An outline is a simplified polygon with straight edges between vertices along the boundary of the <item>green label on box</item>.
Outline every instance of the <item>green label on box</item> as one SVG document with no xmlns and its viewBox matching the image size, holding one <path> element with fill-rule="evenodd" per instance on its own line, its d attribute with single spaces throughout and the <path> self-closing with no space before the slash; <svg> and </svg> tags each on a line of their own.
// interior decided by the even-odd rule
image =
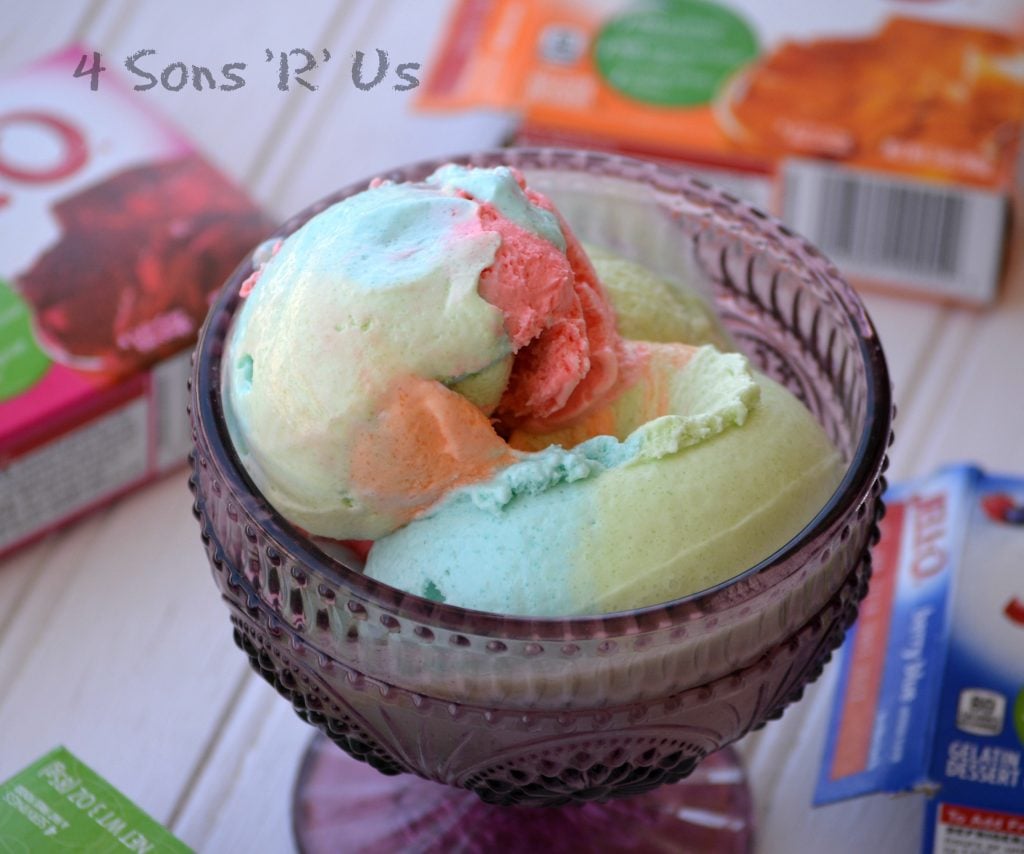
<svg viewBox="0 0 1024 854">
<path fill-rule="evenodd" d="M 706 0 L 662 0 L 640 5 L 635 10 L 611 19 L 601 30 L 595 46 L 595 60 L 601 76 L 620 93 L 640 102 L 669 107 L 692 106 L 710 103 L 722 85 L 740 68 L 758 55 L 758 37 L 743 18 L 720 4 Z"/>
<path fill-rule="evenodd" d="M 13 397 L 33 385 L 42 375 L 50 365 L 50 360 L 37 344 L 32 332 L 30 311 L 27 305 L 4 280 L 0 278 L 0 401 Z"/>
<path fill-rule="evenodd" d="M 94 854 L 137 852 L 144 854 L 190 852 L 190 849 L 65 749 L 59 747 L 0 786 L 0 852 L 88 852 Z"/>
</svg>

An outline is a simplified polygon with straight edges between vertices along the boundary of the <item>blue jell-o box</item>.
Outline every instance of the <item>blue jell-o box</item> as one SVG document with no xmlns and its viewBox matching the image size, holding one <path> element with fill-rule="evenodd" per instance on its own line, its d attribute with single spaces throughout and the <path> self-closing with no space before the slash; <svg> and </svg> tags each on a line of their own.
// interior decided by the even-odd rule
<svg viewBox="0 0 1024 854">
<path fill-rule="evenodd" d="M 873 792 L 920 791 L 930 797 L 923 836 L 923 851 L 973 851 L 972 844 L 1000 853 L 1024 851 L 1024 549 L 1024 478 L 989 475 L 971 466 L 955 466 L 921 480 L 894 486 L 887 493 L 881 540 L 875 550 L 871 588 L 843 650 L 839 680 L 815 797 L 816 805 Z"/>
</svg>

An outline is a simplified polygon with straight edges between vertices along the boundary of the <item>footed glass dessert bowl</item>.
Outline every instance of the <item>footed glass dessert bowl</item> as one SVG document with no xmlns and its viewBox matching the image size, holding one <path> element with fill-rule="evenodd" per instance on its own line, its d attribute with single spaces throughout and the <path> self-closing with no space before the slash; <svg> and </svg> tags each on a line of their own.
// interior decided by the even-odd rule
<svg viewBox="0 0 1024 854">
<path fill-rule="evenodd" d="M 820 672 L 853 620 L 870 578 L 870 548 L 877 538 L 893 408 L 884 354 L 862 304 L 828 260 L 770 216 L 671 167 L 600 153 L 544 149 L 510 149 L 472 155 L 458 162 L 514 166 L 558 207 L 581 239 L 640 262 L 671 279 L 684 279 L 705 293 L 736 345 L 758 368 L 793 392 L 822 425 L 848 465 L 838 489 L 807 526 L 783 548 L 725 583 L 674 601 L 628 612 L 559 618 L 526 618 L 461 609 L 388 587 L 361 574 L 356 556 L 327 552 L 277 514 L 252 484 L 230 444 L 221 401 L 221 354 L 253 261 L 242 265 L 218 296 L 198 341 L 190 385 L 195 508 L 214 578 L 231 612 L 235 640 L 261 674 L 321 733 L 300 773 L 295 816 L 297 840 L 305 850 L 352 848 L 474 850 L 500 839 L 503 828 L 527 845 L 584 846 L 587 832 L 607 850 L 644 850 L 644 839 L 668 840 L 674 847 L 744 851 L 750 840 L 749 802 L 740 774 L 723 748 L 782 712 Z M 285 224 L 277 234 L 287 236 L 320 210 L 367 187 L 364 181 L 327 197 Z M 400 181 L 421 180 L 441 163 L 427 161 L 379 177 Z M 582 805 L 558 811 L 508 807 Z"/>
</svg>

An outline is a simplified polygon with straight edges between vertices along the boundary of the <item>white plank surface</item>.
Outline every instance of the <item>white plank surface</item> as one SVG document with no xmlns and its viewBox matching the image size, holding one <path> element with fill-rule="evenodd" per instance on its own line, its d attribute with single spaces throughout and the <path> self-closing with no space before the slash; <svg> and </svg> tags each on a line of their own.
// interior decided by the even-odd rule
<svg viewBox="0 0 1024 854">
<path fill-rule="evenodd" d="M 103 54 L 105 66 L 120 71 L 132 85 L 145 85 L 144 79 L 126 74 L 124 60 L 143 48 L 157 53 L 138 59 L 139 68 L 158 75 L 170 63 L 178 61 L 208 67 L 218 82 L 225 82 L 220 68 L 226 63 L 244 62 L 244 86 L 234 91 L 196 91 L 191 84 L 176 93 L 159 86 L 136 95 L 186 131 L 199 148 L 225 172 L 251 187 L 253 174 L 277 128 L 289 125 L 302 107 L 328 99 L 329 92 L 308 92 L 300 87 L 286 93 L 277 90 L 277 63 L 266 63 L 264 50 L 278 51 L 302 48 L 318 53 L 320 49 L 353 41 L 361 19 L 371 12 L 373 4 L 364 0 L 314 0 L 302 3 L 301 12 L 287 4 L 263 4 L 256 13 L 254 5 L 243 0 L 224 0 L 213 7 L 198 3 L 135 3 L 130 0 L 113 0 L 94 21 L 86 41 Z M 308 77 L 315 84 L 330 67 L 323 66 Z"/>
<path fill-rule="evenodd" d="M 212 748 L 202 774 L 188 793 L 171 827 L 178 836 L 199 851 L 242 851 L 257 838 L 263 851 L 289 851 L 292 846 L 291 815 L 291 790 L 303 753 L 311 737 L 312 729 L 296 716 L 289 703 L 283 701 L 269 685 L 254 676 L 247 683 L 217 742 Z"/>
<path fill-rule="evenodd" d="M 127 792 L 157 818 L 167 819 L 203 754 L 247 665 L 233 647 L 223 607 L 211 586 L 183 475 L 178 473 L 62 536 L 5 629 L 0 667 L 4 688 L 0 701 L 0 779 L 6 778 L 50 747 L 63 743 Z"/>
<path fill-rule="evenodd" d="M 510 126 L 509 118 L 485 112 L 455 115 L 420 114 L 410 110 L 411 95 L 391 89 L 392 74 L 371 91 L 362 91 L 353 86 L 351 65 L 352 51 L 359 48 L 370 57 L 378 47 L 390 53 L 392 68 L 401 62 L 419 62 L 425 69 L 445 21 L 448 3 L 429 0 L 417 4 L 384 2 L 374 5 L 371 14 L 357 16 L 359 28 L 347 28 L 354 50 L 338 51 L 338 63 L 331 67 L 332 76 L 324 82 L 324 90 L 302 100 L 302 105 L 274 137 L 274 146 L 254 184 L 257 197 L 283 217 L 295 212 L 329 192 L 356 180 L 366 179 L 402 163 L 497 145 Z M 363 13 L 368 4 L 362 3 L 358 10 Z"/>
<path fill-rule="evenodd" d="M 92 0 L 85 2 L 78 0 L 50 0 L 46 3 L 25 3 L 6 0 L 0 7 L 0 59 L 3 69 L 11 69 L 60 48 L 70 41 L 81 38 L 89 32 L 94 20 L 104 5 L 104 0 Z"/>
<path fill-rule="evenodd" d="M 310 730 L 249 669 L 232 643 L 227 615 L 215 592 L 198 539 L 183 472 L 179 473 L 0 564 L 0 780 L 58 743 L 65 743 L 199 851 L 291 851 L 290 785 Z M 494 145 L 510 125 L 506 117 L 492 115 L 424 116 L 410 113 L 411 98 L 390 90 L 358 91 L 350 81 L 352 52 L 386 49 L 394 60 L 427 63 L 449 6 L 448 0 L 317 0 L 300 4 L 214 3 L 50 0 L 46 4 L 3 2 L 0 17 L 0 72 L 78 38 L 103 51 L 109 67 L 142 47 L 158 50 L 157 58 L 218 65 L 235 60 L 250 62 L 252 74 L 245 88 L 233 93 L 159 92 L 139 93 L 183 128 L 219 166 L 243 183 L 275 215 L 283 218 L 333 188 L 412 160 Z M 1024 472 L 1024 405 L 1005 390 L 1020 387 L 1024 353 L 1024 279 L 1019 270 L 998 312 L 972 313 L 867 294 L 867 303 L 885 343 L 900 409 L 892 475 L 904 478 L 956 460 L 975 460 L 993 469 Z M 812 811 L 809 804 L 835 671 L 831 668 L 800 705 L 742 745 L 758 806 L 760 852 L 807 850 L 826 837 L 831 851 L 897 852 L 914 848 L 921 805 L 912 799 L 872 798 Z M 329 48 L 334 58 L 315 73 L 319 91 L 279 93 L 267 83 L 263 49 Z"/>
</svg>

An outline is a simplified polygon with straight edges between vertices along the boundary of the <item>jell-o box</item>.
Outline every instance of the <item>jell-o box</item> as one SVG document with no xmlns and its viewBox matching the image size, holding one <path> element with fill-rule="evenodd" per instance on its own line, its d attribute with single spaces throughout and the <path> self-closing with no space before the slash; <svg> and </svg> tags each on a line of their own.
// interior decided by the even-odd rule
<svg viewBox="0 0 1024 854">
<path fill-rule="evenodd" d="M 875 792 L 917 791 L 927 795 L 922 852 L 975 851 L 1012 852 L 1024 850 L 1024 477 L 993 475 L 963 464 L 889 489 L 881 539 L 874 553 L 874 575 L 858 621 L 847 639 L 815 800 L 818 804 Z"/>
<path fill-rule="evenodd" d="M 272 224 L 241 190 L 203 158 L 183 136 L 142 106 L 128 84 L 108 71 L 102 87 L 90 92 L 72 73 L 87 49 L 75 45 L 0 80 L 0 555 L 185 461 L 188 443 L 183 396 L 189 348 L 206 313 L 210 297 L 250 247 L 268 232 Z"/>
</svg>

